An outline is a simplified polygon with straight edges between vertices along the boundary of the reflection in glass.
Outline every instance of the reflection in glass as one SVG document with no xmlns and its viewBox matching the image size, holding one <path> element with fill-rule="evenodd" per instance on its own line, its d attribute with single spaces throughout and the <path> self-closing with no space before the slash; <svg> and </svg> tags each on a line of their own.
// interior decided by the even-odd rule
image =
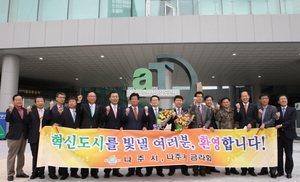
<svg viewBox="0 0 300 182">
<path fill-rule="evenodd" d="M 101 0 L 100 3 L 100 18 L 118 17 L 131 17 L 131 0 Z"/>
<path fill-rule="evenodd" d="M 10 1 L 9 18 L 9 22 L 21 22 L 36 21 L 37 10 L 38 6 L 38 0 L 12 0 Z"/>
<path fill-rule="evenodd" d="M 40 2 L 38 16 L 38 21 L 59 20 L 67 20 L 68 2 L 68 0 L 41 0 Z"/>
<path fill-rule="evenodd" d="M 198 0 L 198 3 L 195 3 L 196 10 L 195 13 L 197 15 L 217 15 L 222 14 L 222 10 L 221 5 L 222 5 L 221 0 Z"/>
<path fill-rule="evenodd" d="M 251 14 L 251 10 L 250 5 L 251 1 L 245 0 L 231 1 L 233 0 L 223 0 L 223 14 L 234 14 L 232 15 L 239 14 Z M 262 0 L 258 0 L 260 1 Z M 262 2 L 264 2 L 263 0 Z"/>
<path fill-rule="evenodd" d="M 146 12 L 145 13 L 146 9 L 146 3 L 145 1 L 137 0 L 132 0 L 132 16 L 135 17 L 141 17 L 145 16 Z"/>
<path fill-rule="evenodd" d="M 7 23 L 8 13 L 9 4 L 9 0 L 0 0 L 0 5 L 1 3 L 0 10 L 0 23 Z"/>
<path fill-rule="evenodd" d="M 71 0 L 69 3 L 69 14 L 68 19 L 83 19 L 98 18 L 99 4 L 99 0 L 90 0 L 86 1 L 80 0 Z"/>
<path fill-rule="evenodd" d="M 281 0 L 280 4 L 281 6 L 281 14 L 300 14 L 300 1 L 298 0 Z"/>
<path fill-rule="evenodd" d="M 258 0 L 252 0 L 252 10 L 253 14 L 280 14 L 280 5 L 278 0 L 268 0 L 264 1 Z"/>
</svg>

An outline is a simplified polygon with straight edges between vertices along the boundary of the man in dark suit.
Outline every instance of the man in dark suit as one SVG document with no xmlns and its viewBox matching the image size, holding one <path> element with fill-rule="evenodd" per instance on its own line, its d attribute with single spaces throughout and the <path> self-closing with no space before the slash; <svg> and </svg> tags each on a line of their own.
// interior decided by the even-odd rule
<svg viewBox="0 0 300 182">
<path fill-rule="evenodd" d="M 61 117 L 60 124 L 60 125 L 64 127 L 71 128 L 75 129 L 80 127 L 80 123 L 79 125 L 80 119 L 80 115 L 76 113 L 77 99 L 74 97 L 70 97 L 68 100 L 68 108 L 65 110 L 59 110 L 59 113 Z M 61 174 L 62 175 L 60 179 L 60 180 L 64 180 L 69 176 L 68 172 L 68 168 L 62 168 L 62 167 L 60 168 Z M 77 178 L 81 178 L 80 177 L 77 173 L 78 172 L 78 168 L 71 168 L 71 177 Z M 81 96 L 78 96 L 78 98 L 81 98 Z"/>
<path fill-rule="evenodd" d="M 124 126 L 124 122 L 122 120 L 124 119 L 125 115 L 125 108 L 119 105 L 118 106 L 119 99 L 119 95 L 118 93 L 113 91 L 109 95 L 110 105 L 106 106 L 106 111 L 103 124 L 101 127 L 109 129 L 122 130 L 123 130 Z M 123 175 L 119 172 L 119 168 L 114 168 L 113 171 L 112 175 L 115 176 L 119 177 L 123 177 Z M 110 176 L 111 168 L 105 168 L 104 171 L 104 178 L 109 178 Z"/>
<path fill-rule="evenodd" d="M 50 126 L 60 126 L 60 112 L 58 111 L 66 112 L 64 111 L 68 108 L 64 106 L 66 95 L 64 92 L 59 92 L 56 94 L 56 98 L 57 104 L 54 105 L 51 110 L 52 116 L 50 123 Z M 50 166 L 48 167 L 49 171 L 48 170 L 49 174 L 48 174 L 51 179 L 58 179 L 58 178 L 55 173 L 56 173 L 56 168 L 52 166 Z M 59 168 L 58 172 L 61 176 L 61 168 Z M 50 103 L 53 104 L 53 102 Z"/>
<path fill-rule="evenodd" d="M 171 124 L 171 131 L 174 131 L 175 129 L 175 125 L 174 121 L 177 119 L 177 115 L 184 114 L 188 111 L 182 107 L 183 103 L 183 97 L 180 95 L 176 95 L 173 100 L 175 105 L 174 112 L 170 115 L 172 115 L 170 120 L 166 123 Z M 181 165 L 181 170 L 182 174 L 186 176 L 190 176 L 190 174 L 188 172 L 188 167 L 185 165 Z M 176 166 L 169 166 L 169 171 L 168 176 L 170 176 L 174 175 L 176 168 Z"/>
<path fill-rule="evenodd" d="M 210 124 L 209 128 L 212 132 L 214 129 L 218 129 L 218 127 L 215 120 L 215 114 L 218 109 L 219 111 L 219 105 L 216 105 L 216 107 L 213 106 L 213 97 L 210 95 L 206 95 L 204 98 L 205 105 L 209 108 L 211 120 L 211 124 Z M 211 172 L 214 172 L 219 173 L 221 172 L 214 167 L 207 166 L 206 169 L 205 173 L 207 174 L 211 174 Z"/>
<path fill-rule="evenodd" d="M 159 111 L 162 111 L 163 109 L 159 107 L 160 100 L 159 96 L 155 95 L 154 95 L 150 97 L 150 102 L 152 106 L 153 107 L 149 108 L 148 121 L 147 130 L 153 130 L 153 125 L 156 124 L 157 124 L 157 120 Z M 156 166 L 157 175 L 163 177 L 164 177 L 164 174 L 162 172 L 163 170 L 162 166 Z M 151 175 L 153 170 L 153 167 L 146 167 L 146 172 L 145 176 L 147 177 Z"/>
<path fill-rule="evenodd" d="M 78 113 L 80 117 L 80 128 L 97 128 L 102 125 L 100 124 L 103 122 L 104 112 L 105 114 L 104 109 L 101 105 L 97 104 L 96 103 L 97 97 L 95 93 L 90 91 L 87 95 L 88 104 L 78 104 L 77 107 Z M 89 172 L 89 168 L 83 168 L 82 167 L 81 172 L 82 179 L 84 179 L 88 176 Z M 99 169 L 97 168 L 92 168 L 91 171 L 91 176 L 97 179 L 99 178 L 98 173 Z M 81 103 L 81 100 L 78 100 L 79 103 Z"/>
<path fill-rule="evenodd" d="M 125 127 L 126 130 L 147 130 L 147 121 L 148 109 L 146 106 L 144 111 L 144 108 L 138 107 L 138 105 L 140 98 L 138 93 L 132 93 L 129 98 L 130 100 L 131 106 L 128 108 L 126 108 Z M 125 177 L 129 177 L 135 174 L 133 173 L 136 172 L 136 175 L 140 177 L 143 177 L 143 175 L 141 171 L 142 167 L 138 167 L 134 168 L 128 168 L 128 172 Z"/>
<path fill-rule="evenodd" d="M 278 102 L 281 106 L 277 108 L 276 119 L 276 127 L 278 130 L 278 158 L 277 177 L 284 175 L 284 171 L 285 170 L 287 179 L 288 178 L 292 178 L 292 172 L 294 164 L 293 163 L 293 156 L 292 158 L 293 150 L 293 141 L 297 136 L 295 128 L 295 122 L 297 114 L 296 113 L 296 109 L 288 106 L 288 98 L 287 96 L 282 94 L 278 98 Z M 285 163 L 285 169 L 284 169 L 283 168 L 283 150 L 284 148 L 286 158 Z"/>
<path fill-rule="evenodd" d="M 241 97 L 242 103 L 237 103 L 236 106 L 234 113 L 234 119 L 235 121 L 239 121 L 239 128 L 241 129 L 246 128 L 248 132 L 249 130 L 250 132 L 251 128 L 256 128 L 257 119 L 258 115 L 258 111 L 257 106 L 251 103 L 249 103 L 250 97 L 249 93 L 246 91 L 242 91 L 241 93 Z M 247 174 L 247 169 L 249 174 L 253 176 L 257 176 L 255 172 L 253 167 L 249 168 L 242 168 L 241 167 L 242 171 L 241 175 L 244 176 Z"/>
<path fill-rule="evenodd" d="M 22 107 L 23 103 L 23 97 L 17 94 L 12 97 L 12 104 L 10 104 L 8 109 L 6 111 L 6 119 L 5 117 L 6 122 L 9 122 L 9 128 L 8 132 L 6 136 L 8 148 L 7 165 L 7 173 L 8 177 L 7 179 L 8 181 L 12 181 L 14 180 L 15 168 L 15 159 L 17 156 L 17 160 L 16 177 L 19 178 L 28 178 L 29 176 L 24 173 L 23 169 L 25 158 L 24 153 L 26 145 L 26 141 L 28 133 L 28 125 L 26 122 L 27 110 Z"/>
<path fill-rule="evenodd" d="M 44 179 L 45 177 L 44 173 L 45 169 L 45 167 L 36 167 L 37 163 L 38 150 L 39 142 L 39 137 L 40 131 L 44 126 L 48 126 L 50 125 L 51 117 L 52 117 L 51 110 L 53 106 L 53 103 L 50 108 L 51 109 L 46 109 L 44 108 L 45 104 L 45 98 L 41 96 L 37 96 L 34 101 L 35 103 L 36 108 L 31 111 L 28 108 L 29 115 L 28 113 L 26 121 L 29 125 L 28 144 L 29 142 L 32 154 L 33 159 L 32 160 L 32 174 L 29 179 L 34 179 L 37 177 L 41 178 L 39 179 Z"/>
<path fill-rule="evenodd" d="M 277 110 L 275 106 L 271 105 L 268 105 L 269 101 L 269 95 L 264 93 L 259 96 L 259 101 L 261 104 L 261 106 L 258 111 L 258 123 L 261 131 L 262 130 L 266 128 L 275 127 L 275 122 L 276 114 Z M 276 178 L 276 167 L 270 167 L 270 172 L 271 178 Z M 268 174 L 268 170 L 267 167 L 263 167 L 259 173 L 257 174 L 260 175 Z"/>
<path fill-rule="evenodd" d="M 189 114 L 195 115 L 194 120 L 194 122 L 191 122 L 188 128 L 198 128 L 209 129 L 213 130 L 213 127 L 210 127 L 211 123 L 211 114 L 209 109 L 206 105 L 202 105 L 203 97 L 204 99 L 204 94 L 200 91 L 199 91 L 194 94 L 195 99 L 195 103 L 189 106 L 188 111 Z M 206 166 L 193 166 L 193 176 L 198 176 L 199 173 L 202 177 L 206 176 L 205 172 L 206 170 Z"/>
</svg>

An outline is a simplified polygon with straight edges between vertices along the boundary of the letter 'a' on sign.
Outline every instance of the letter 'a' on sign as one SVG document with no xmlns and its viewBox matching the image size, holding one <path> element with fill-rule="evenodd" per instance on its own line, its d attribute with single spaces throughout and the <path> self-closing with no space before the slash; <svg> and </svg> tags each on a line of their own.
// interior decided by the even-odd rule
<svg viewBox="0 0 300 182">
<path fill-rule="evenodd" d="M 134 78 L 132 83 L 134 88 L 138 90 L 151 89 L 152 89 L 152 72 L 148 69 L 144 68 L 140 68 L 136 70 L 135 71 L 133 75 L 133 79 Z"/>
</svg>

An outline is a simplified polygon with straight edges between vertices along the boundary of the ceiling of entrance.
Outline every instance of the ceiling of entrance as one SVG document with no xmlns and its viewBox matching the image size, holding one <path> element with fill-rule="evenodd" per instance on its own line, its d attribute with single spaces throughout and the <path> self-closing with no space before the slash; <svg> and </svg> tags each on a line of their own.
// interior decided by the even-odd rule
<svg viewBox="0 0 300 182">
<path fill-rule="evenodd" d="M 300 82 L 300 43 L 211 43 L 191 44 L 180 43 L 176 44 L 156 44 L 134 45 L 91 46 L 77 47 L 62 47 L 40 48 L 0 50 L 1 62 L 4 54 L 15 54 L 20 56 L 20 77 L 22 82 L 40 82 L 67 86 L 84 87 L 103 87 L 126 86 L 132 86 L 133 72 L 139 68 L 148 68 L 148 63 L 157 62 L 156 55 L 161 54 L 172 54 L 181 57 L 189 62 L 195 70 L 199 79 L 204 86 L 231 85 L 251 85 L 255 84 L 270 85 L 298 85 Z M 189 85 L 188 77 L 181 67 L 175 65 L 173 76 L 173 86 L 185 86 Z M 155 86 L 157 82 L 156 72 L 154 74 L 153 81 Z M 38 59 L 42 56 L 43 60 Z M 104 58 L 100 57 L 104 54 Z"/>
</svg>

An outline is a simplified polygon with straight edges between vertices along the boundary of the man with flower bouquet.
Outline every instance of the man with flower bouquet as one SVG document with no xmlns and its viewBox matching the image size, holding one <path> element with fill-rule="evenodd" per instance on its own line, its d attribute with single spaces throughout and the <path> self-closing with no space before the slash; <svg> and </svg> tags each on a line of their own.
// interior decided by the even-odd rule
<svg viewBox="0 0 300 182">
<path fill-rule="evenodd" d="M 171 131 L 175 131 L 176 126 L 175 121 L 177 118 L 177 116 L 183 114 L 187 112 L 187 110 L 182 108 L 183 101 L 183 97 L 180 95 L 176 95 L 174 98 L 174 102 L 175 106 L 174 110 L 171 115 L 171 119 L 166 123 L 171 124 Z M 190 176 L 190 174 L 188 172 L 188 167 L 185 165 L 181 165 L 181 170 L 182 174 L 186 176 Z M 170 166 L 168 176 L 172 176 L 175 172 L 176 166 Z M 163 122 L 162 125 L 162 126 L 167 124 Z"/>
<path fill-rule="evenodd" d="M 150 97 L 150 102 L 152 106 L 152 107 L 148 109 L 148 121 L 147 130 L 158 130 L 162 129 L 160 123 L 162 122 L 158 120 L 158 116 L 162 114 L 160 113 L 163 112 L 163 109 L 159 107 L 160 100 L 159 96 L 155 95 L 154 95 Z M 163 169 L 163 167 L 161 166 L 156 166 L 157 175 L 163 177 L 164 177 L 164 174 L 162 173 Z M 146 172 L 145 176 L 147 177 L 151 175 L 153 170 L 153 167 L 146 167 Z"/>
<path fill-rule="evenodd" d="M 194 120 L 194 122 L 191 122 L 188 128 L 199 128 L 208 129 L 211 123 L 211 117 L 209 109 L 207 106 L 201 104 L 203 100 L 204 94 L 200 91 L 199 91 L 194 94 L 195 100 L 194 98 L 194 103 L 188 107 L 188 113 L 195 115 Z M 199 173 L 202 177 L 206 176 L 205 172 L 206 170 L 206 166 L 197 166 L 193 166 L 193 176 L 198 176 Z"/>
</svg>

